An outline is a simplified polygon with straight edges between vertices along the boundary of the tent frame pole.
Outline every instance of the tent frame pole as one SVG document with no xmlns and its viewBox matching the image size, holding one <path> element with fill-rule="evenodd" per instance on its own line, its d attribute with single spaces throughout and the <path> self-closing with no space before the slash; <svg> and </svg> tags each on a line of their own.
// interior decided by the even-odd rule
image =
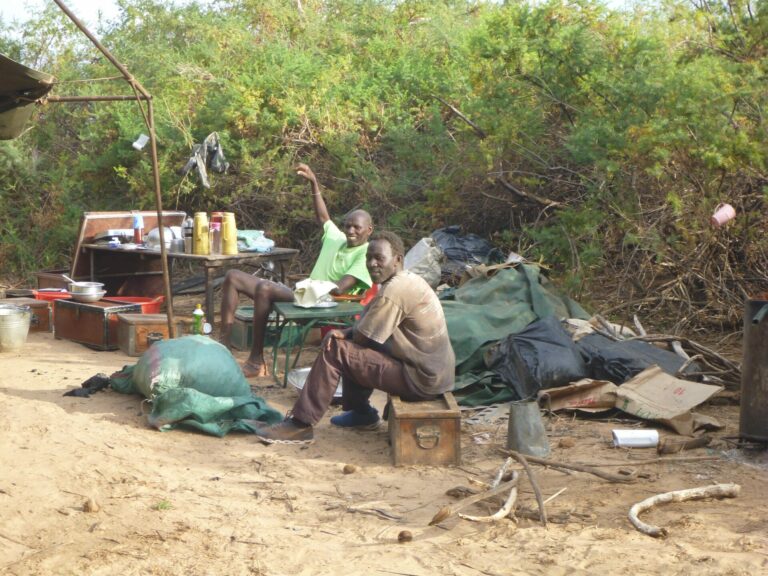
<svg viewBox="0 0 768 576">
<path fill-rule="evenodd" d="M 89 101 L 109 101 L 134 100 L 138 103 L 149 132 L 151 149 L 151 156 L 154 179 L 154 186 L 162 268 L 165 295 L 169 336 L 175 337 L 174 315 L 167 255 L 164 234 L 162 199 L 152 97 L 141 84 L 130 73 L 98 40 L 87 28 L 64 4 L 61 0 L 53 0 L 67 16 L 86 36 L 107 59 L 117 68 L 134 91 L 135 96 L 50 97 L 48 101 L 68 102 Z M 147 112 L 145 112 L 141 102 L 146 100 L 147 106 Z"/>
</svg>

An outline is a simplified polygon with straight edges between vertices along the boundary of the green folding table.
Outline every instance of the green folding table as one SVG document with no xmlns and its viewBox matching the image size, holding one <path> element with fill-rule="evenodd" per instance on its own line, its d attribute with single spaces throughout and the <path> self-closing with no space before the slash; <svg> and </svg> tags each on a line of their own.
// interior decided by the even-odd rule
<svg viewBox="0 0 768 576">
<path fill-rule="evenodd" d="M 277 374 L 278 353 L 281 347 L 285 350 L 285 370 L 283 376 L 283 387 L 287 386 L 288 371 L 297 365 L 307 335 L 314 326 L 334 326 L 342 328 L 350 326 L 354 323 L 355 317 L 362 312 L 363 306 L 356 302 L 343 301 L 332 307 L 320 307 L 308 308 L 300 307 L 288 302 L 278 302 L 273 305 L 273 310 L 277 317 L 277 335 L 275 344 L 273 348 L 273 363 L 272 372 L 277 382 L 281 382 Z M 291 365 L 293 342 L 298 342 L 298 349 Z M 297 339 L 294 335 L 296 330 L 300 331 Z"/>
</svg>

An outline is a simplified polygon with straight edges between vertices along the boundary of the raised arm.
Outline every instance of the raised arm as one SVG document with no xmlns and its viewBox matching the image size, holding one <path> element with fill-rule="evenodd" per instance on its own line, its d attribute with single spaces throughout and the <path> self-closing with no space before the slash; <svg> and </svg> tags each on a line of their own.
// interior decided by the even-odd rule
<svg viewBox="0 0 768 576">
<path fill-rule="evenodd" d="M 315 174 L 307 164 L 301 163 L 296 167 L 298 175 L 308 180 L 311 185 L 311 190 L 313 205 L 315 211 L 316 219 L 321 226 L 325 224 L 330 218 L 325 202 L 320 191 L 320 187 Z"/>
</svg>

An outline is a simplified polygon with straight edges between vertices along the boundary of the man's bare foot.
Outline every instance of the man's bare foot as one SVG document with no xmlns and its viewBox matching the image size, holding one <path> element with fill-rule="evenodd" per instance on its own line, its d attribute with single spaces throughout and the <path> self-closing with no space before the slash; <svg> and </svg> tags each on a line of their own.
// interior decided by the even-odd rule
<svg viewBox="0 0 768 576">
<path fill-rule="evenodd" d="M 261 377 L 268 376 L 267 368 L 265 363 L 257 364 L 252 363 L 249 361 L 245 361 L 241 366 L 242 372 L 246 378 Z"/>
</svg>

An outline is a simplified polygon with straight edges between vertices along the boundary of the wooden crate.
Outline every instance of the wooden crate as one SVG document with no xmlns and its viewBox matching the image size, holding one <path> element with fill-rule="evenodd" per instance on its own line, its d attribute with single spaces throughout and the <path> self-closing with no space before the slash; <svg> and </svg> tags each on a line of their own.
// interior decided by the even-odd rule
<svg viewBox="0 0 768 576">
<path fill-rule="evenodd" d="M 434 465 L 460 464 L 460 410 L 452 394 L 449 392 L 434 400 L 413 402 L 404 402 L 399 397 L 389 395 L 390 409 L 388 420 L 389 432 L 394 466 L 415 464 Z"/>
<path fill-rule="evenodd" d="M 69 273 L 68 269 L 61 268 L 59 269 L 53 269 L 34 272 L 37 280 L 37 289 L 50 288 L 58 288 L 69 289 L 69 280 L 64 278 L 64 274 Z"/>
<path fill-rule="evenodd" d="M 51 316 L 51 303 L 47 301 L 39 300 L 32 298 L 21 297 L 23 298 L 9 298 L 0 300 L 0 304 L 7 304 L 19 306 L 30 306 L 32 315 L 30 322 L 30 332 L 51 332 L 53 328 Z"/>
<path fill-rule="evenodd" d="M 141 304 L 119 304 L 103 301 L 87 303 L 61 299 L 54 302 L 54 331 L 56 339 L 66 339 L 81 343 L 95 349 L 102 350 L 118 350 L 118 321 L 117 314 L 122 313 L 141 313 Z"/>
<path fill-rule="evenodd" d="M 150 333 L 160 333 L 164 339 L 169 339 L 167 316 L 164 314 L 118 313 L 117 318 L 118 344 L 119 349 L 129 356 L 140 356 L 148 348 L 147 337 Z"/>
</svg>

